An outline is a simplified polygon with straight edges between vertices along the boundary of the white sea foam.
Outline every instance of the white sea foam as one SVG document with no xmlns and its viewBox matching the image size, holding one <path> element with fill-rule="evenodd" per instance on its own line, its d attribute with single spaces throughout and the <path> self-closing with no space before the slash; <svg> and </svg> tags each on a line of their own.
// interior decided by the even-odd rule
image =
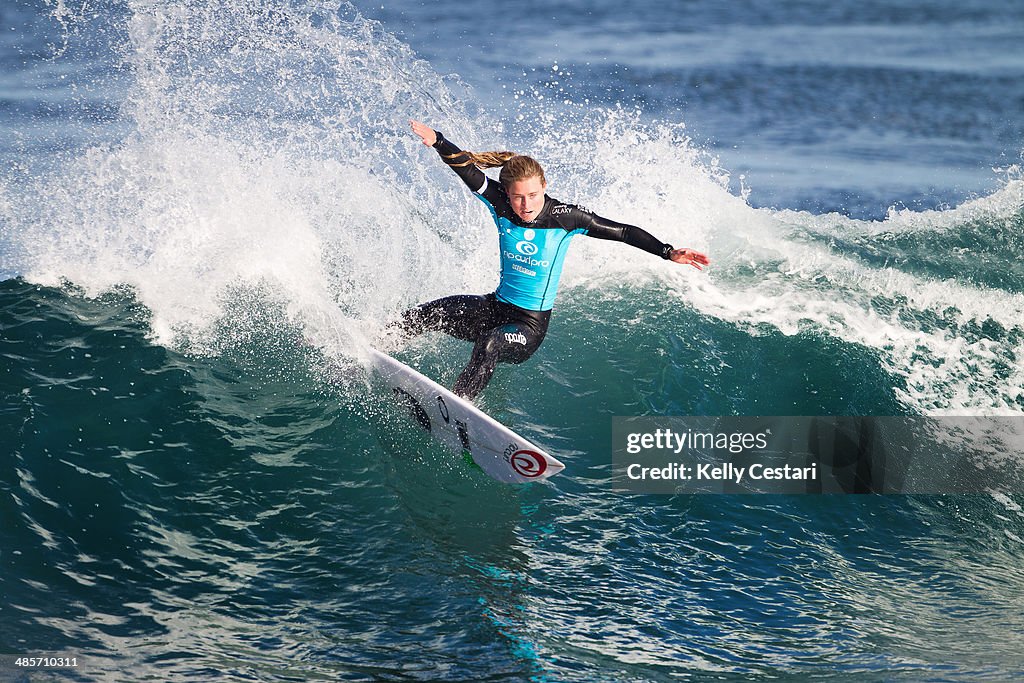
<svg viewBox="0 0 1024 683">
<path fill-rule="evenodd" d="M 217 350 L 219 322 L 245 314 L 243 289 L 273 299 L 318 344 L 344 356 L 400 309 L 424 297 L 467 288 L 485 289 L 494 269 L 481 245 L 482 211 L 453 190 L 433 151 L 419 145 L 407 129 L 410 115 L 443 121 L 448 130 L 468 129 L 468 117 L 443 80 L 405 46 L 342 3 L 314 3 L 255 8 L 246 2 L 130 2 L 123 58 L 135 82 L 121 108 L 131 132 L 116 144 L 76 150 L 56 173 L 44 173 L 5 189 L 0 220 L 6 238 L 19 247 L 16 271 L 42 284 L 70 281 L 92 296 L 126 283 L 152 312 L 151 329 L 158 343 L 186 345 L 190 350 Z"/>
<path fill-rule="evenodd" d="M 564 283 L 568 287 L 602 286 L 609 281 L 659 281 L 704 314 L 733 322 L 756 335 L 763 323 L 788 335 L 811 329 L 877 350 L 888 370 L 905 379 L 906 389 L 898 392 L 911 409 L 930 414 L 1020 414 L 1024 372 L 1015 360 L 1024 354 L 1024 294 L 978 285 L 962 279 L 930 277 L 902 270 L 896 265 L 869 263 L 834 246 L 828 239 L 927 230 L 941 232 L 970 226 L 1010 226 L 1024 208 L 1024 181 L 1012 178 L 997 192 L 944 211 L 893 210 L 882 222 L 860 221 L 833 214 L 822 216 L 802 212 L 755 209 L 728 191 L 728 177 L 707 155 L 694 148 L 678 126 L 645 127 L 620 112 L 612 112 L 601 126 L 588 127 L 590 139 L 571 139 L 568 144 L 581 165 L 601 169 L 598 181 L 581 184 L 593 190 L 592 208 L 604 215 L 642 224 L 662 239 L 708 252 L 714 265 L 704 274 L 663 264 L 638 251 L 625 251 L 594 241 L 582 240 L 568 263 Z M 976 333 L 985 324 L 992 332 Z"/>
</svg>

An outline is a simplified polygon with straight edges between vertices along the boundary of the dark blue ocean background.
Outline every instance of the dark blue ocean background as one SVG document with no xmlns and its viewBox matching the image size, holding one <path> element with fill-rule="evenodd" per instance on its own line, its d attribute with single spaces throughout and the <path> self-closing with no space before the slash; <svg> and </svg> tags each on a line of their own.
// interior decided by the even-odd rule
<svg viewBox="0 0 1024 683">
<path fill-rule="evenodd" d="M 1024 491 L 1013 487 L 970 495 L 624 495 L 611 487 L 613 415 L 1024 415 L 1024 5 L 966 0 L 878 2 L 577 2 L 470 3 L 198 0 L 9 0 L 0 7 L 0 654 L 78 656 L 73 674 L 0 670 L 0 680 L 521 681 L 816 680 L 1003 681 L 1024 679 Z M 501 367 L 479 403 L 568 464 L 549 484 L 498 485 L 383 408 L 366 369 L 366 348 L 403 308 L 450 293 L 493 290 L 497 245 L 487 213 L 406 127 L 410 116 L 429 122 L 466 148 L 526 150 L 547 165 L 550 194 L 710 254 L 714 266 L 702 274 L 609 242 L 575 239 L 545 346 L 525 365 Z M 466 343 L 427 335 L 397 352 L 449 386 L 470 352 Z M 997 452 L 979 468 L 1019 462 L 1020 452 Z"/>
</svg>

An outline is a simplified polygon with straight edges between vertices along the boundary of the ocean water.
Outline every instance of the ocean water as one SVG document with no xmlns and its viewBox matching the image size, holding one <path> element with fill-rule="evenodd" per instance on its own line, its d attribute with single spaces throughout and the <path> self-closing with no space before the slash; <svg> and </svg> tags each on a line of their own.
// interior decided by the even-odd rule
<svg viewBox="0 0 1024 683">
<path fill-rule="evenodd" d="M 977 2 L 693 3 L 527 2 L 497 7 L 452 3 L 13 0 L 0 8 L 0 655 L 77 656 L 79 668 L 57 672 L 0 666 L 0 680 L 425 680 L 650 681 L 673 680 L 1015 680 L 1024 676 L 1024 490 L 926 496 L 629 495 L 612 490 L 611 418 L 634 415 L 1024 415 L 1024 7 Z M 714 266 L 701 274 L 604 241 L 575 239 L 546 343 L 527 364 L 501 367 L 479 403 L 568 464 L 550 483 L 515 487 L 491 482 L 386 410 L 366 373 L 366 348 L 405 307 L 450 293 L 493 290 L 497 249 L 487 213 L 407 130 L 410 116 L 430 123 L 467 148 L 528 150 L 547 166 L 551 194 L 709 254 Z M 398 352 L 449 386 L 470 352 L 464 342 L 426 335 Z"/>
</svg>

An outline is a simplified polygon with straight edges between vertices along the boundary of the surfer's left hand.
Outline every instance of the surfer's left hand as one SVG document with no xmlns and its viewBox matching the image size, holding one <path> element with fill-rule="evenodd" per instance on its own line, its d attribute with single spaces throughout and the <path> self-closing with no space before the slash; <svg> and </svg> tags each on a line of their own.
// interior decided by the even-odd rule
<svg viewBox="0 0 1024 683">
<path fill-rule="evenodd" d="M 410 124 L 413 131 L 421 140 L 422 143 L 426 146 L 431 146 L 436 143 L 437 138 L 434 130 L 425 124 L 416 120 L 410 119 Z"/>
<path fill-rule="evenodd" d="M 683 248 L 681 249 L 673 249 L 669 255 L 669 259 L 676 263 L 684 265 L 691 265 L 699 270 L 711 263 L 707 256 L 692 249 Z"/>
</svg>

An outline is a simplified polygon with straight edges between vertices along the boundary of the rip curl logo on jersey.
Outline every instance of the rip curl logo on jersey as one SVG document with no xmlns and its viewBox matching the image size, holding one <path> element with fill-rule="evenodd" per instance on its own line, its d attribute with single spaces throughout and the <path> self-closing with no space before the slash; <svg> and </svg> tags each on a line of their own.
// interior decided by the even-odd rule
<svg viewBox="0 0 1024 683">
<path fill-rule="evenodd" d="M 507 343 L 517 343 L 525 346 L 527 344 L 527 340 L 526 336 L 522 333 L 505 333 L 504 337 Z"/>
<path fill-rule="evenodd" d="M 539 248 L 535 244 L 525 241 L 519 241 L 515 247 L 518 252 L 526 256 L 532 256 L 538 254 Z"/>
<path fill-rule="evenodd" d="M 538 246 L 532 242 L 536 235 L 535 231 L 532 229 L 526 229 L 523 234 L 523 240 L 519 241 L 515 246 L 516 251 L 525 256 L 533 256 L 537 254 L 539 250 Z"/>
<path fill-rule="evenodd" d="M 547 461 L 538 453 L 531 450 L 522 449 L 514 452 L 509 459 L 509 463 L 515 472 L 521 476 L 527 478 L 537 478 L 544 474 L 547 468 Z"/>
</svg>

